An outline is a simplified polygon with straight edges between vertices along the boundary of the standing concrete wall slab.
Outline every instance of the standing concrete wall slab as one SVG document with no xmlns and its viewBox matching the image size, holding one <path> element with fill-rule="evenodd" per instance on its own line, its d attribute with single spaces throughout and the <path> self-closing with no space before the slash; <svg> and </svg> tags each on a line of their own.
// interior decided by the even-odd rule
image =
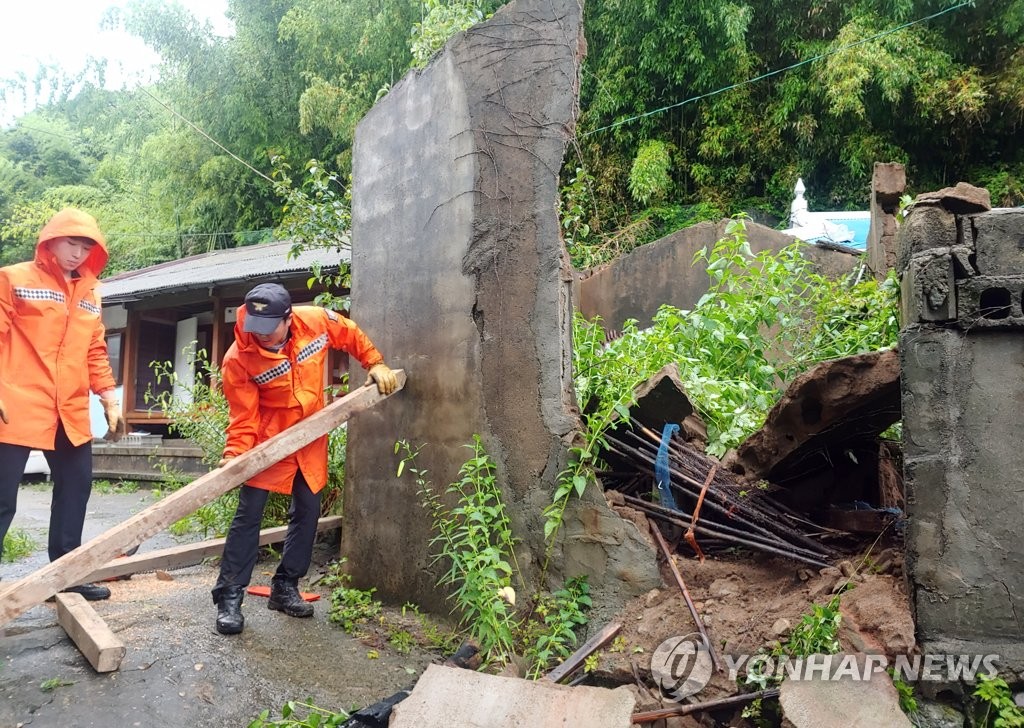
<svg viewBox="0 0 1024 728">
<path fill-rule="evenodd" d="M 576 123 L 580 63 L 584 52 L 580 5 L 574 0 L 520 0 L 504 6 L 491 19 L 454 38 L 425 69 L 406 76 L 366 116 L 356 130 L 353 170 L 353 318 L 368 332 L 391 366 L 405 368 L 409 381 L 403 393 L 350 423 L 342 550 L 357 586 L 376 586 L 383 598 L 414 601 L 434 610 L 445 607 L 445 595 L 434 586 L 441 569 L 431 564 L 431 527 L 410 474 L 397 478 L 394 443 L 401 438 L 422 449 L 415 462 L 439 492 L 458 478 L 458 469 L 472 454 L 466 447 L 477 433 L 497 466 L 498 480 L 521 545 L 517 560 L 528 582 L 535 580 L 543 554 L 543 508 L 548 504 L 579 423 L 571 381 L 571 271 L 560 235 L 556 208 L 561 160 Z M 574 564 L 604 563 L 589 552 L 600 551 L 605 561 L 628 563 L 629 593 L 659 584 L 654 557 L 635 527 L 628 523 L 611 535 L 566 529 L 566 546 L 586 552 Z M 619 578 L 616 568 L 590 574 L 592 588 Z M 603 516 L 612 515 L 600 497 L 587 504 Z M 572 572 L 559 551 L 554 571 Z"/>
<path fill-rule="evenodd" d="M 701 249 L 712 245 L 726 235 L 727 219 L 715 223 L 705 222 L 680 230 L 659 240 L 639 247 L 612 263 L 595 270 L 578 282 L 578 299 L 580 312 L 589 319 L 599 315 L 606 330 L 621 331 L 623 323 L 629 319 L 639 320 L 641 328 L 649 325 L 661 304 L 668 304 L 684 310 L 691 310 L 708 289 L 710 280 L 703 266 L 693 264 L 694 256 Z M 854 270 L 859 262 L 859 256 L 806 244 L 802 251 L 823 275 L 838 277 Z M 747 234 L 752 251 L 758 253 L 766 250 L 777 251 L 797 241 L 791 236 L 753 222 L 746 222 Z"/>
<path fill-rule="evenodd" d="M 999 655 L 999 668 L 1024 677 L 1024 542 L 1020 537 L 1024 507 L 1024 491 L 1019 480 L 1023 442 L 1019 415 L 1024 401 L 1024 322 L 1020 299 L 1024 284 L 1024 210 L 985 210 L 983 203 L 962 214 L 964 197 L 931 196 L 925 203 L 914 207 L 897 235 L 903 290 L 900 344 L 908 521 L 907 556 L 919 642 L 926 654 Z"/>
</svg>

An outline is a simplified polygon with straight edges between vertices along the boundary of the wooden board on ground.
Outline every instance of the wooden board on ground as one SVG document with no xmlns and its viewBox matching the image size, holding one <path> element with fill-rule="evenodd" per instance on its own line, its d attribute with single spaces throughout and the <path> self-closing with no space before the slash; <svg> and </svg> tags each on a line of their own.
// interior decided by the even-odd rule
<svg viewBox="0 0 1024 728">
<path fill-rule="evenodd" d="M 146 539 L 306 445 L 327 434 L 352 416 L 379 403 L 391 395 L 381 395 L 373 384 L 361 387 L 245 453 L 234 458 L 223 467 L 212 471 L 46 566 L 0 590 L 0 625 L 4 625 L 18 615 L 67 587 L 85 582 L 101 565 L 136 546 Z M 399 391 L 404 387 L 406 380 L 404 370 L 395 370 Z"/>
<path fill-rule="evenodd" d="M 101 673 L 117 671 L 126 652 L 124 644 L 118 639 L 83 596 L 77 593 L 69 592 L 56 594 L 57 621 L 96 671 Z"/>
<path fill-rule="evenodd" d="M 201 563 L 205 558 L 222 555 L 226 538 L 217 538 L 175 547 L 166 548 L 114 559 L 90 574 L 85 581 L 99 581 L 144 572 L 159 570 L 173 570 Z M 260 530 L 259 542 L 260 546 L 275 544 L 284 541 L 287 531 L 287 526 Z M 317 526 L 317 532 L 327 531 L 341 527 L 342 516 L 330 516 L 319 519 Z"/>
</svg>

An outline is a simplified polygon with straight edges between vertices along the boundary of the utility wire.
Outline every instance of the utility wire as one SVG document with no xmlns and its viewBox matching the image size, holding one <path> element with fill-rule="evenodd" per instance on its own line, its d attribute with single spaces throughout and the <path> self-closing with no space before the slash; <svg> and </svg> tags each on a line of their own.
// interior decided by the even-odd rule
<svg viewBox="0 0 1024 728">
<path fill-rule="evenodd" d="M 819 60 L 894 33 L 919 23 L 926 22 L 945 14 L 974 4 L 974 0 L 964 0 L 958 4 L 932 14 L 903 24 L 876 34 L 782 68 L 703 94 L 686 99 L 680 102 L 622 120 L 580 135 L 584 137 L 614 128 L 650 116 L 654 115 L 728 91 L 745 86 Z"/>
<path fill-rule="evenodd" d="M 144 87 L 140 86 L 140 89 L 176 117 L 180 119 L 195 131 L 254 173 L 273 185 L 274 181 L 266 174 L 258 170 L 249 163 L 238 156 L 191 121 L 182 115 L 166 103 L 153 94 Z"/>
</svg>

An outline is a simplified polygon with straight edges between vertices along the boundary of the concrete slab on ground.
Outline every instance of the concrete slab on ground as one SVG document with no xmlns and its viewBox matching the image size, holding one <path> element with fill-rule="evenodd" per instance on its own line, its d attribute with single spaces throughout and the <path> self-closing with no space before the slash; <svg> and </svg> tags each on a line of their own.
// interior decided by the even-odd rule
<svg viewBox="0 0 1024 728">
<path fill-rule="evenodd" d="M 408 698 L 396 705 L 390 723 L 390 728 L 450 728 L 454 726 L 489 728 L 562 728 L 566 726 L 586 726 L 590 728 L 628 728 L 635 705 L 635 695 L 625 688 L 611 689 L 584 686 L 568 687 L 544 681 L 533 681 L 492 675 L 430 664 Z"/>
</svg>

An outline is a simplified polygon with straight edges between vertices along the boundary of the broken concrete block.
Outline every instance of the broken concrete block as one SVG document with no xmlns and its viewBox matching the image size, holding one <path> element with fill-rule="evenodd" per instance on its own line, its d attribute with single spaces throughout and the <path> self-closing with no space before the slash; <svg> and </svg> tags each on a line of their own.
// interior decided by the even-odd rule
<svg viewBox="0 0 1024 728">
<path fill-rule="evenodd" d="M 1024 275 L 1024 208 L 996 209 L 970 218 L 972 225 L 977 268 L 982 275 L 992 275 L 1003 276 Z"/>
<path fill-rule="evenodd" d="M 948 248 L 957 244 L 956 217 L 937 203 L 914 204 L 906 218 L 900 226 L 896 236 L 897 272 L 902 275 L 909 265 L 910 260 L 913 255 L 935 248 Z"/>
<path fill-rule="evenodd" d="M 901 279 L 901 319 L 904 325 L 915 322 L 939 322 L 952 321 L 957 318 L 957 306 L 953 262 L 951 255 L 931 255 L 924 253 L 912 257 Z"/>
<path fill-rule="evenodd" d="M 630 409 L 631 418 L 660 434 L 665 424 L 681 424 L 683 420 L 694 413 L 694 408 L 687 396 L 676 363 L 669 363 L 635 389 L 636 403 Z"/>
<path fill-rule="evenodd" d="M 957 286 L 957 314 L 958 324 L 964 329 L 991 328 L 1017 328 L 1024 327 L 1024 309 L 1022 309 L 1022 296 L 1024 296 L 1024 275 L 1016 276 L 977 276 L 960 282 Z"/>
<path fill-rule="evenodd" d="M 899 696 L 889 676 L 883 671 L 868 670 L 871 679 L 864 681 L 866 655 L 839 654 L 811 656 L 829 663 L 829 674 L 837 677 L 822 680 L 818 674 L 812 679 L 787 679 L 782 684 L 779 699 L 784 716 L 797 728 L 849 728 L 853 726 L 873 726 L 891 728 L 912 728 L 912 724 L 899 706 Z M 845 670 L 848 663 L 851 669 Z"/>
<path fill-rule="evenodd" d="M 571 688 L 546 681 L 532 681 L 429 665 L 408 698 L 395 706 L 389 728 L 451 728 L 455 726 L 486 726 L 490 728 L 563 728 L 567 726 L 586 726 L 590 728 L 629 728 L 636 698 L 629 690 L 579 686 Z"/>
<path fill-rule="evenodd" d="M 406 367 L 411 386 L 373 414 L 350 422 L 342 545 L 354 586 L 378 588 L 377 596 L 399 603 L 413 601 L 427 609 L 448 613 L 447 591 L 435 586 L 441 570 L 431 555 L 432 525 L 409 476 L 395 476 L 395 438 L 425 445 L 416 460 L 437 487 L 456 481 L 474 435 L 479 435 L 495 465 L 496 480 L 517 538 L 517 560 L 529 590 L 536 587 L 545 558 L 544 509 L 569 458 L 570 443 L 582 427 L 573 390 L 571 355 L 573 274 L 558 228 L 559 175 L 566 147 L 574 137 L 584 42 L 580 4 L 574 0 L 515 0 L 502 6 L 490 19 L 453 36 L 425 68 L 408 73 L 367 114 L 356 129 L 353 149 L 352 266 L 357 271 L 352 288 L 352 314 L 393 366 Z M 615 516 L 601 499 L 586 503 L 599 522 L 619 529 L 574 546 L 582 561 L 620 563 L 632 578 L 646 571 L 636 594 L 610 570 L 590 573 L 595 605 L 620 593 L 632 597 L 660 582 L 657 564 L 634 527 Z M 560 552 L 551 557 L 549 577 L 562 572 Z"/>
<path fill-rule="evenodd" d="M 904 165 L 899 163 L 888 163 L 876 162 L 873 168 L 872 183 L 872 191 L 874 199 L 881 206 L 891 212 L 895 210 L 906 188 L 906 175 Z"/>
<path fill-rule="evenodd" d="M 921 194 L 917 196 L 915 203 L 929 203 L 936 202 L 954 214 L 972 214 L 986 211 L 991 209 L 991 196 L 987 189 L 974 186 L 960 181 L 953 187 L 944 188 L 940 190 Z"/>
<path fill-rule="evenodd" d="M 766 479 L 775 483 L 784 482 L 789 468 L 807 470 L 810 455 L 856 437 L 874 437 L 900 418 L 899 361 L 896 351 L 889 350 L 823 362 L 794 379 L 780 400 L 768 414 L 765 425 L 739 446 L 728 467 L 750 479 Z"/>
</svg>

